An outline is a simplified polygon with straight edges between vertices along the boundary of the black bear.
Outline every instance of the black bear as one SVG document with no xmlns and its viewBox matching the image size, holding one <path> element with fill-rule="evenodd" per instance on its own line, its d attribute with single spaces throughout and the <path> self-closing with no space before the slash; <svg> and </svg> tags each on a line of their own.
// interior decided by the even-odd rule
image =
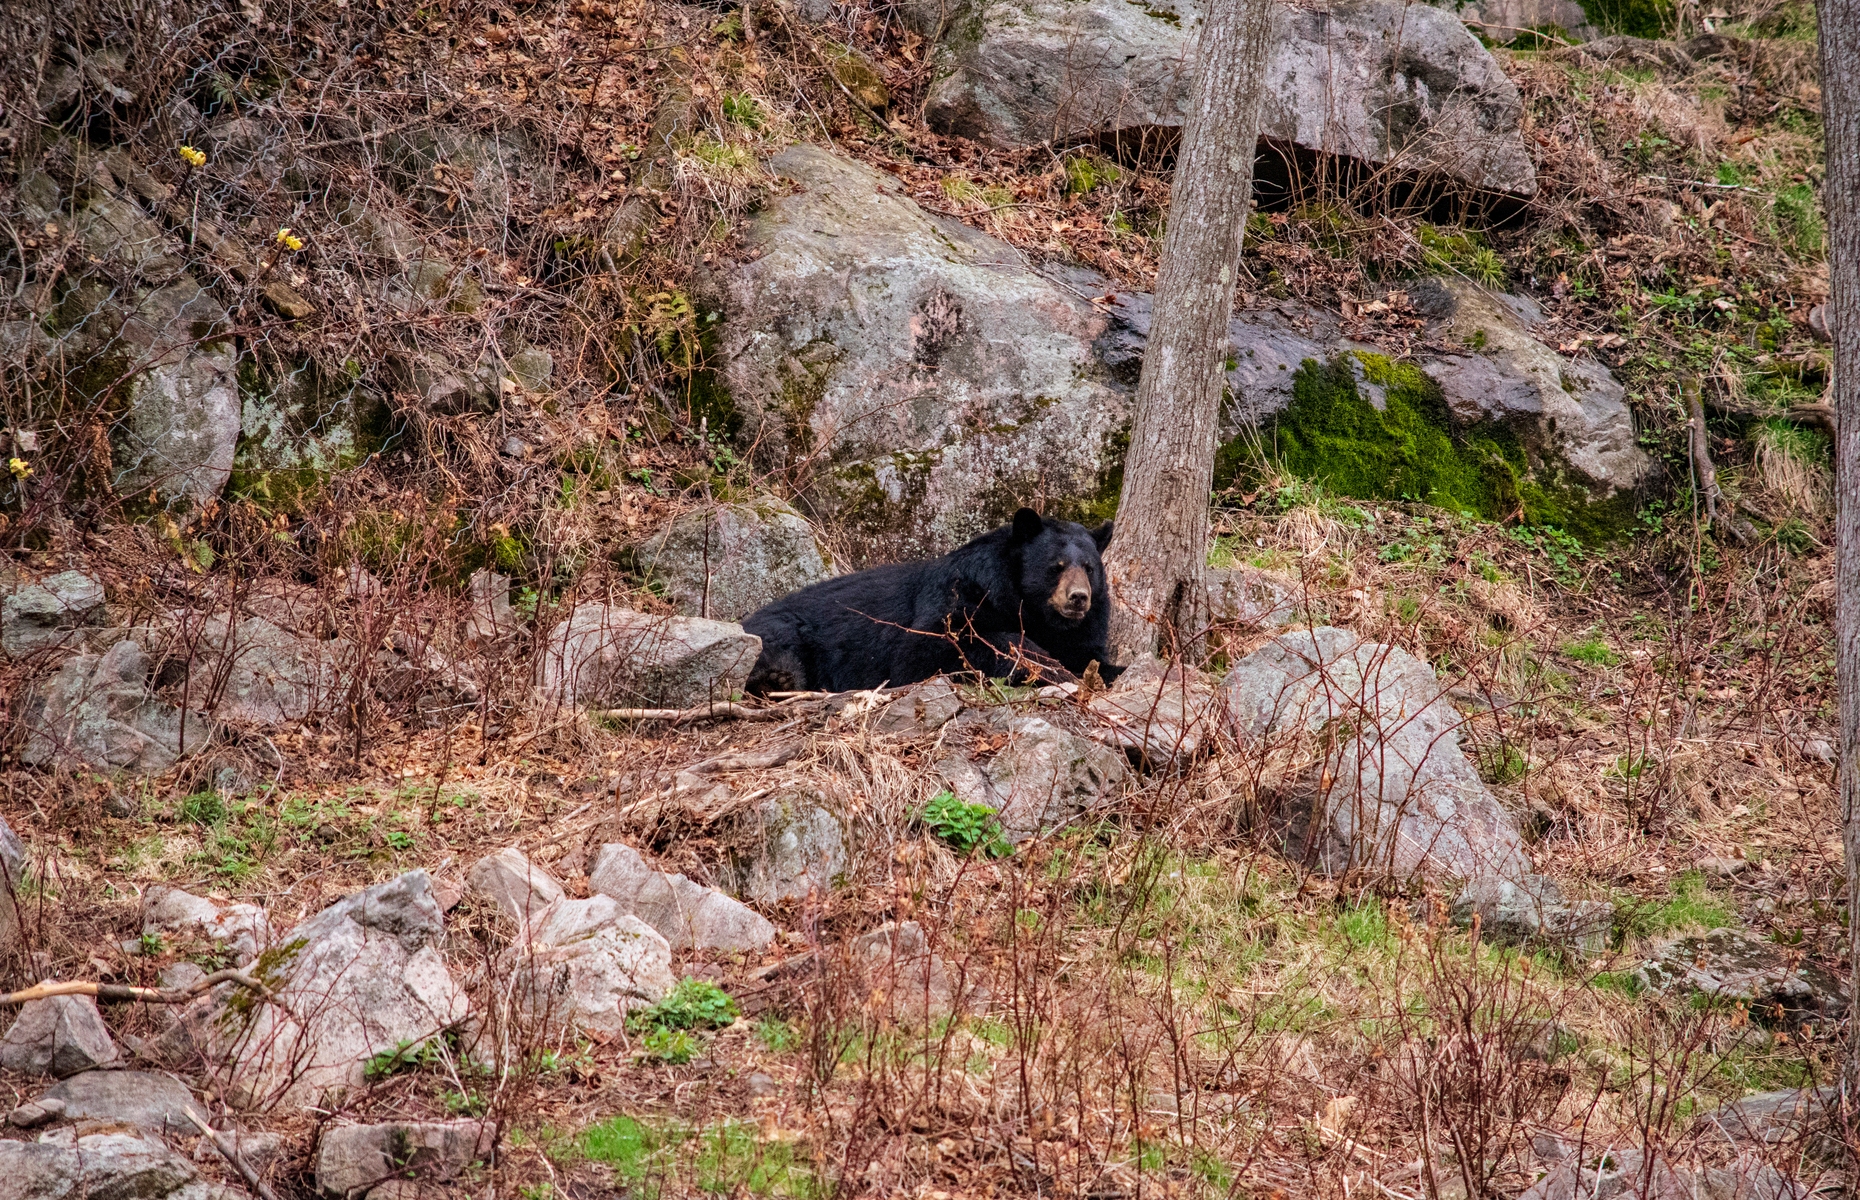
<svg viewBox="0 0 1860 1200">
<path fill-rule="evenodd" d="M 843 691 L 913 683 L 944 673 L 973 670 L 990 677 L 1057 682 L 1083 675 L 1095 659 L 1107 681 L 1117 672 L 1105 662 L 1110 598 L 1100 554 L 1113 532 L 1110 521 L 1093 530 L 1021 508 L 1008 525 L 981 536 L 937 560 L 880 567 L 820 582 L 765 606 L 745 619 L 742 627 L 762 639 L 762 650 L 745 686 L 753 694 L 781 691 Z"/>
</svg>

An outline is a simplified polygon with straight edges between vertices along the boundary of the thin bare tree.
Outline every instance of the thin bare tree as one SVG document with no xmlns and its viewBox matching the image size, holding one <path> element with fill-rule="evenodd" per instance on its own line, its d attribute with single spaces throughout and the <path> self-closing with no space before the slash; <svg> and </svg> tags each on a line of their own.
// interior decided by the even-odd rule
<svg viewBox="0 0 1860 1200">
<path fill-rule="evenodd" d="M 1147 652 L 1168 651 L 1196 658 L 1209 620 L 1205 581 L 1210 499 L 1228 331 L 1251 192 L 1265 69 L 1272 24 L 1272 0 L 1212 0 L 1199 37 L 1195 86 L 1175 172 L 1156 294 L 1151 338 L 1145 352 L 1115 531 L 1104 557 L 1115 597 L 1109 648 L 1113 660 L 1126 663 Z"/>
<path fill-rule="evenodd" d="M 1822 193 L 1828 219 L 1831 290 L 1829 329 L 1833 343 L 1833 396 L 1836 485 L 1836 597 L 1837 673 L 1840 709 L 1839 793 L 1841 798 L 1848 883 L 1850 961 L 1860 977 L 1860 760 L 1860 588 L 1860 0 L 1820 0 L 1818 15 L 1827 173 Z M 1860 1122 L 1860 1037 L 1850 1033 L 1844 1080 L 1844 1116 L 1850 1131 Z"/>
</svg>

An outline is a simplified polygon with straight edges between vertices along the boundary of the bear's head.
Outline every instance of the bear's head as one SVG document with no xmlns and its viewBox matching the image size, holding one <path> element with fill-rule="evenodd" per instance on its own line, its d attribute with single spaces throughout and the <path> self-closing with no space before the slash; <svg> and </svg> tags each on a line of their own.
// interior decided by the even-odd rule
<svg viewBox="0 0 1860 1200">
<path fill-rule="evenodd" d="M 1109 600 L 1101 554 L 1110 539 L 1114 525 L 1108 521 L 1092 531 L 1074 522 L 1044 518 L 1030 508 L 1017 510 L 1009 531 L 1008 546 L 1018 561 L 1018 585 L 1023 601 L 1040 603 L 1049 621 L 1082 622 L 1097 608 L 1102 615 Z"/>
</svg>

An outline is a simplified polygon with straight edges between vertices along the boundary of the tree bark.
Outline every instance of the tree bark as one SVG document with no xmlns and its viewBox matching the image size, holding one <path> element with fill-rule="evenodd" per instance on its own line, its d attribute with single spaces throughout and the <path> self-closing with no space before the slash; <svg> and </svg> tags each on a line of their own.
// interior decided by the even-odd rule
<svg viewBox="0 0 1860 1200">
<path fill-rule="evenodd" d="M 1175 173 L 1155 299 L 1153 327 L 1144 357 L 1116 524 L 1104 557 L 1114 599 L 1108 651 L 1114 661 L 1128 663 L 1148 652 L 1198 658 L 1208 622 L 1205 574 L 1211 489 L 1228 328 L 1251 192 L 1263 80 L 1272 23 L 1272 0 L 1212 0 L 1198 41 L 1196 82 Z"/>
<path fill-rule="evenodd" d="M 1838 776 L 1848 880 L 1849 960 L 1860 977 L 1860 762 L 1855 761 L 1860 749 L 1860 0 L 1820 0 L 1818 16 L 1827 173 L 1822 193 L 1828 219 L 1833 369 L 1834 446 L 1836 479 L 1836 659 L 1840 715 Z M 1843 1113 L 1850 1131 L 1860 1122 L 1860 1038 L 1850 1030 L 1843 1082 Z"/>
</svg>

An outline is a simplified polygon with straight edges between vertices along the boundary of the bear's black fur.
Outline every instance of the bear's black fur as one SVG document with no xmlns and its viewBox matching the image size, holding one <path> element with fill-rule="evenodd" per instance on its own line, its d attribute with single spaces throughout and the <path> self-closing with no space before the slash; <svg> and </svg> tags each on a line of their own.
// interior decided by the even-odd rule
<svg viewBox="0 0 1860 1200">
<path fill-rule="evenodd" d="M 1022 508 L 1010 524 L 983 535 L 937 560 L 880 567 L 820 582 L 761 608 L 743 621 L 744 628 L 762 639 L 762 650 L 745 687 L 754 694 L 782 691 L 842 691 L 911 684 L 940 674 L 971 670 L 993 677 L 1056 682 L 1081 676 L 1095 659 L 1107 681 L 1117 673 L 1105 661 L 1110 599 L 1100 554 L 1113 532 L 1109 521 L 1094 531 Z"/>
</svg>

